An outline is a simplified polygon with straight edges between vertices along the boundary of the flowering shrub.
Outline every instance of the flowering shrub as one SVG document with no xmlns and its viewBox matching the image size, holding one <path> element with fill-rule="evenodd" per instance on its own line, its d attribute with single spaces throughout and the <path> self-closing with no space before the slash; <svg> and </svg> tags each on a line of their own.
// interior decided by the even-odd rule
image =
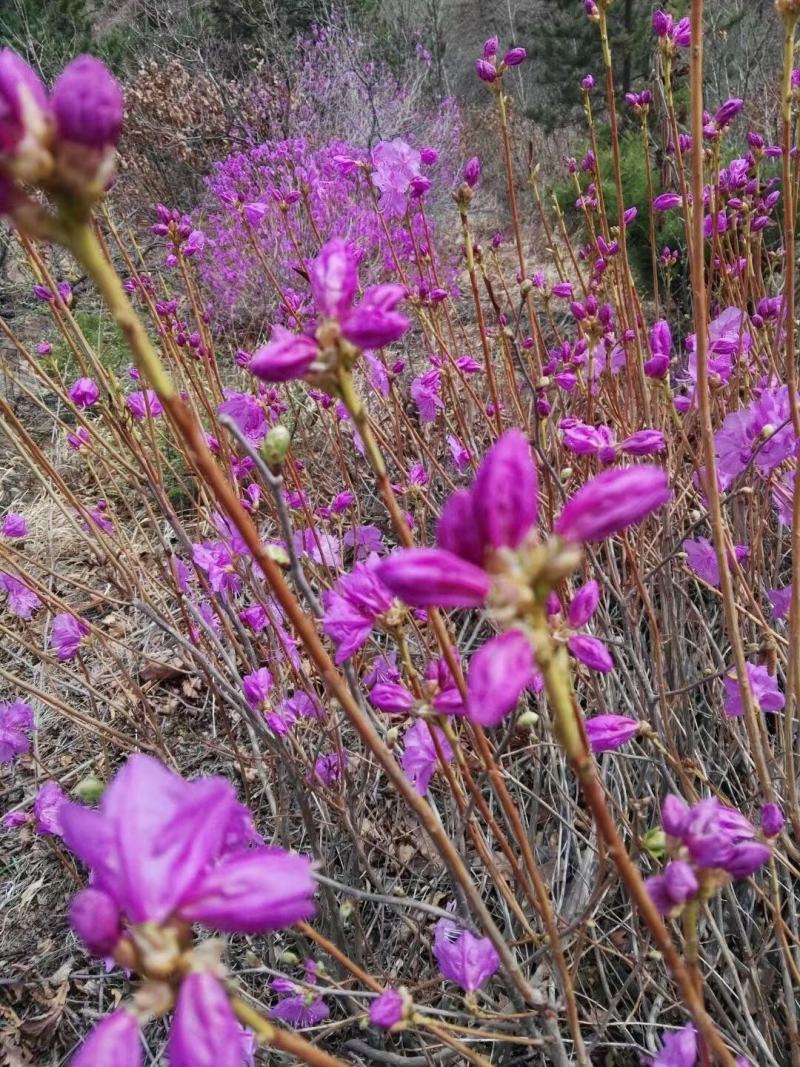
<svg viewBox="0 0 800 1067">
<path fill-rule="evenodd" d="M 704 5 L 694 0 L 692 22 L 658 10 L 651 26 L 662 84 L 631 93 L 648 181 L 651 291 L 632 272 L 627 238 L 638 213 L 626 200 L 611 59 L 604 51 L 612 174 L 598 168 L 592 74 L 580 83 L 590 124 L 583 164 L 568 165 L 585 231 L 577 238 L 547 211 L 535 170 L 528 175 L 550 258 L 534 265 L 526 239 L 530 205 L 517 183 L 508 73 L 526 62 L 524 48 L 487 39 L 474 67 L 496 119 L 495 139 L 448 171 L 448 145 L 422 139 L 398 121 L 406 102 L 364 57 L 360 69 L 398 123 L 372 139 L 347 126 L 320 139 L 307 96 L 291 102 L 289 138 L 253 143 L 214 170 L 207 204 L 155 205 L 152 232 L 166 269 L 150 271 L 112 223 L 114 156 L 123 120 L 122 90 L 99 62 L 79 56 L 49 90 L 15 53 L 0 52 L 0 207 L 20 233 L 50 337 L 16 338 L 7 375 L 37 402 L 46 430 L 0 398 L 23 489 L 0 517 L 4 703 L 0 704 L 0 748 L 9 847 L 80 883 L 67 910 L 73 932 L 107 974 L 70 1061 L 79 1067 L 136 1067 L 164 1051 L 173 1066 L 250 1064 L 260 1045 L 312 1066 L 451 1054 L 460 1062 L 651 1063 L 664 1067 L 781 1065 L 796 1038 L 797 643 L 800 554 L 791 531 L 800 512 L 794 258 L 795 3 L 781 0 L 786 63 L 782 142 L 743 128 L 744 103 L 734 96 L 705 111 L 700 49 L 691 49 L 689 126 L 674 100 Z M 68 251 L 129 344 L 132 366 L 108 367 L 77 323 L 72 288 L 52 276 L 50 244 Z M 359 92 L 328 62 L 342 38 L 312 37 L 300 84 L 316 65 L 322 103 Z M 506 214 L 479 233 L 484 159 L 495 154 L 507 169 Z M 666 189 L 655 181 L 651 108 L 663 99 L 673 165 Z M 672 272 L 679 257 L 692 280 L 690 327 L 671 305 Z M 671 211 L 681 216 L 680 248 L 662 247 L 653 219 Z M 605 43 L 608 0 L 581 5 Z M 232 328 L 245 322 L 254 341 L 231 353 Z"/>
</svg>

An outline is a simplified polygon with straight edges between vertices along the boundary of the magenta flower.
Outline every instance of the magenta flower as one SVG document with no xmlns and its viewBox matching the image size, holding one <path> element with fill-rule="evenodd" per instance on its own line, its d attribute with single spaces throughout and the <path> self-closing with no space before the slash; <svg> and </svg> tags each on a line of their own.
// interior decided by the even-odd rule
<svg viewBox="0 0 800 1067">
<path fill-rule="evenodd" d="M 239 1026 L 223 987 L 214 975 L 203 971 L 190 973 L 181 981 L 167 1047 L 170 1067 L 242 1067 L 243 1055 Z"/>
<path fill-rule="evenodd" d="M 683 203 L 681 195 L 675 192 L 665 192 L 655 197 L 652 203 L 653 209 L 658 212 L 665 212 L 680 207 Z"/>
<path fill-rule="evenodd" d="M 125 402 L 133 418 L 140 422 L 148 416 L 155 418 L 163 414 L 163 405 L 153 389 L 131 392 L 126 398 Z"/>
<path fill-rule="evenodd" d="M 399 1026 L 407 1019 L 410 1012 L 410 1004 L 408 998 L 402 992 L 392 989 L 387 989 L 371 1002 L 369 1012 L 369 1020 L 372 1025 L 380 1029 L 387 1031 Z"/>
<path fill-rule="evenodd" d="M 34 802 L 33 809 L 34 824 L 38 833 L 44 836 L 54 836 L 63 837 L 63 813 L 69 801 L 56 781 L 47 781 L 41 787 Z"/>
<path fill-rule="evenodd" d="M 29 533 L 28 526 L 24 516 L 14 512 L 8 512 L 4 515 L 0 529 L 0 534 L 5 537 L 11 539 L 18 539 L 27 537 Z"/>
<path fill-rule="evenodd" d="M 687 563 L 690 568 L 700 578 L 717 589 L 720 583 L 720 575 L 715 546 L 707 539 L 702 537 L 695 540 L 686 539 L 681 546 L 687 557 Z M 749 554 L 749 549 L 745 546 L 733 546 L 733 555 L 738 563 L 743 562 Z M 732 563 L 729 552 L 729 565 Z"/>
<path fill-rule="evenodd" d="M 41 601 L 37 594 L 22 580 L 5 572 L 0 572 L 0 586 L 7 594 L 6 606 L 10 612 L 19 618 L 28 619 L 41 607 Z"/>
<path fill-rule="evenodd" d="M 600 591 L 598 583 L 594 580 L 590 580 L 580 587 L 573 596 L 568 611 L 568 621 L 571 627 L 578 628 L 587 624 L 593 616 L 599 603 Z"/>
<path fill-rule="evenodd" d="M 694 1025 L 690 1022 L 682 1030 L 664 1034 L 662 1040 L 662 1049 L 655 1058 L 644 1057 L 642 1063 L 651 1067 L 695 1067 L 697 1059 L 697 1037 Z"/>
<path fill-rule="evenodd" d="M 779 689 L 777 679 L 771 675 L 766 667 L 747 663 L 746 668 L 750 690 L 757 710 L 769 713 L 777 713 L 785 707 L 785 698 Z M 723 680 L 725 695 L 724 712 L 729 717 L 741 717 L 745 712 L 736 675 L 733 673 L 726 676 Z"/>
<path fill-rule="evenodd" d="M 489 577 L 481 568 L 444 549 L 420 549 L 398 550 L 379 563 L 376 569 L 378 578 L 395 596 L 414 606 L 473 607 L 481 605 L 488 595 L 491 584 Z"/>
<path fill-rule="evenodd" d="M 330 1009 L 321 996 L 310 991 L 303 992 L 301 987 L 292 987 L 300 990 L 282 999 L 270 1009 L 270 1016 L 283 1022 L 296 1029 L 304 1029 L 318 1024 L 328 1018 L 330 1014 Z M 277 981 L 272 983 L 274 989 L 277 985 Z"/>
<path fill-rule="evenodd" d="M 308 858 L 265 847 L 246 848 L 253 835 L 250 813 L 238 803 L 232 786 L 216 776 L 187 782 L 147 755 L 131 755 L 105 791 L 98 811 L 69 802 L 60 810 L 64 841 L 92 870 L 92 887 L 105 893 L 131 924 L 167 922 L 174 916 L 227 932 L 270 932 L 311 916 L 313 912 L 311 867 Z"/>
<path fill-rule="evenodd" d="M 310 777 L 312 781 L 316 780 L 329 788 L 333 785 L 342 780 L 349 763 L 349 756 L 347 752 L 341 751 L 318 757 L 315 762 L 313 773 Z"/>
<path fill-rule="evenodd" d="M 608 673 L 614 670 L 613 659 L 606 646 L 601 640 L 590 635 L 582 634 L 571 634 L 567 640 L 567 646 L 571 654 L 583 664 L 593 670 L 604 673 Z"/>
<path fill-rule="evenodd" d="M 34 729 L 34 713 L 32 707 L 22 701 L 0 702 L 0 763 L 12 762 L 15 758 L 28 752 L 31 744 L 30 739 L 27 735 Z"/>
<path fill-rule="evenodd" d="M 735 809 L 724 805 L 714 797 L 706 798 L 689 808 L 678 798 L 667 797 L 662 806 L 662 824 L 666 832 L 685 847 L 688 859 L 699 869 L 721 868 L 734 878 L 748 877 L 769 859 L 771 851 L 768 846 L 755 841 L 755 829 L 745 816 Z"/>
<path fill-rule="evenodd" d="M 699 890 L 699 882 L 691 865 L 683 860 L 672 860 L 661 874 L 649 877 L 645 881 L 648 893 L 661 915 L 669 915 L 679 912 L 687 902 L 695 897 Z"/>
<path fill-rule="evenodd" d="M 370 702 L 381 711 L 387 714 L 407 714 L 414 706 L 416 702 L 412 693 L 404 686 L 396 682 L 378 682 L 370 691 Z"/>
<path fill-rule="evenodd" d="M 381 141 L 372 149 L 371 158 L 373 167 L 372 178 L 373 183 L 380 192 L 380 209 L 387 218 L 402 217 L 406 209 L 406 196 L 413 181 L 420 176 L 421 154 L 398 137 L 390 141 Z"/>
<path fill-rule="evenodd" d="M 763 805 L 761 812 L 761 826 L 766 837 L 774 837 L 781 833 L 786 821 L 782 809 L 775 803 L 770 802 Z"/>
<path fill-rule="evenodd" d="M 536 521 L 538 508 L 538 476 L 526 437 L 521 431 L 512 429 L 506 432 L 487 452 L 476 476 L 472 490 L 473 512 L 478 531 L 486 547 L 495 549 L 504 547 L 517 548 Z"/>
<path fill-rule="evenodd" d="M 494 63 L 484 58 L 478 58 L 475 62 L 475 70 L 480 80 L 489 83 L 494 82 L 498 76 L 498 72 Z"/>
<path fill-rule="evenodd" d="M 585 485 L 569 500 L 555 521 L 554 531 L 569 541 L 585 542 L 605 539 L 644 519 L 667 503 L 671 497 L 666 474 L 660 467 L 640 465 L 622 469 L 603 472 Z"/>
<path fill-rule="evenodd" d="M 470 663 L 468 682 L 468 716 L 471 721 L 488 728 L 496 727 L 517 704 L 524 690 L 533 684 L 540 690 L 543 682 L 534 665 L 532 644 L 527 635 L 518 630 L 511 630 L 488 641 L 474 654 Z"/>
<path fill-rule="evenodd" d="M 361 563 L 357 563 L 349 574 L 342 577 L 331 590 L 327 590 L 323 596 L 325 611 L 323 630 L 336 646 L 335 661 L 341 664 L 362 647 L 381 618 L 391 610 L 393 605 L 393 595 L 381 576 L 381 565 L 374 556 Z"/>
<path fill-rule="evenodd" d="M 60 137 L 65 140 L 91 148 L 102 149 L 115 146 L 119 140 L 124 116 L 124 100 L 120 85 L 102 62 L 89 55 L 81 55 L 66 66 L 54 84 L 51 98 Z"/>
<path fill-rule="evenodd" d="M 513 66 L 520 65 L 526 59 L 527 55 L 526 49 L 522 47 L 514 47 L 506 52 L 503 58 L 503 62 L 508 66 Z"/>
<path fill-rule="evenodd" d="M 459 928 L 452 920 L 441 918 L 434 928 L 433 952 L 442 975 L 447 979 L 457 984 L 466 992 L 473 992 L 480 988 L 499 968 L 500 960 L 490 940 L 486 937 L 478 938 L 468 930 Z"/>
<path fill-rule="evenodd" d="M 85 621 L 69 613 L 58 613 L 53 620 L 50 637 L 50 646 L 55 650 L 57 659 L 63 662 L 73 658 L 81 645 L 90 634 L 90 627 Z"/>
<path fill-rule="evenodd" d="M 72 928 L 91 954 L 99 958 L 110 957 L 123 932 L 118 908 L 112 898 L 103 891 L 89 886 L 75 895 L 70 906 L 70 923 Z"/>
<path fill-rule="evenodd" d="M 479 157 L 472 157 L 465 165 L 463 173 L 464 180 L 469 188 L 474 189 L 479 183 L 481 175 L 481 165 Z"/>
<path fill-rule="evenodd" d="M 438 757 L 432 734 L 436 736 L 444 759 L 449 763 L 453 758 L 453 751 L 444 733 L 439 727 L 430 725 L 426 721 L 419 719 L 405 733 L 403 740 L 404 746 L 400 762 L 404 772 L 420 795 L 426 794 L 432 776 L 438 765 Z"/>
<path fill-rule="evenodd" d="M 639 732 L 639 721 L 621 715 L 607 714 L 594 717 L 585 721 L 585 728 L 590 748 L 592 752 L 598 753 L 617 749 L 634 737 Z"/>
<path fill-rule="evenodd" d="M 9 162 L 14 173 L 25 179 L 34 176 L 40 168 L 41 146 L 46 136 L 50 112 L 50 106 L 44 85 L 31 68 L 11 49 L 5 48 L 0 51 L 0 154 Z"/>
<path fill-rule="evenodd" d="M 70 1067 L 141 1067 L 143 1060 L 139 1029 L 139 1025 L 134 1015 L 124 1008 L 120 1008 L 103 1018 L 94 1028 L 70 1062 Z"/>
<path fill-rule="evenodd" d="M 97 401 L 99 397 L 99 389 L 96 383 L 90 378 L 83 377 L 76 380 L 67 392 L 70 399 L 78 408 L 85 409 L 94 405 Z"/>
<path fill-rule="evenodd" d="M 272 675 L 265 666 L 256 671 L 246 675 L 242 679 L 242 686 L 245 697 L 250 707 L 256 710 L 265 708 L 268 704 L 268 698 L 273 685 Z"/>
<path fill-rule="evenodd" d="M 441 372 L 436 368 L 412 380 L 410 387 L 410 394 L 417 407 L 421 423 L 429 423 L 434 422 L 439 411 L 444 410 L 444 402 L 441 396 Z"/>
<path fill-rule="evenodd" d="M 268 382 L 281 382 L 303 377 L 308 372 L 318 355 L 318 345 L 312 338 L 294 334 L 283 326 L 277 324 L 272 327 L 272 336 L 269 343 L 257 349 L 247 367 L 257 377 Z"/>
</svg>

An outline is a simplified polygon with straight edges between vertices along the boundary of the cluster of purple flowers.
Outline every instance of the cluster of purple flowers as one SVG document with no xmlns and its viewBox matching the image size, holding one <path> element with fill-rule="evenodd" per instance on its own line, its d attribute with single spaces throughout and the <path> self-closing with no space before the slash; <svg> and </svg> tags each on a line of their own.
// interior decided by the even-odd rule
<svg viewBox="0 0 800 1067">
<path fill-rule="evenodd" d="M 713 796 L 700 801 L 691 807 L 674 794 L 669 794 L 662 803 L 661 818 L 670 860 L 662 873 L 648 878 L 646 884 L 651 898 L 662 915 L 678 914 L 688 902 L 712 894 L 723 878 L 743 879 L 753 874 L 771 858 L 770 845 L 756 839 L 756 830 L 743 814 L 734 808 L 725 805 Z M 771 829 L 774 824 L 774 814 L 771 809 L 767 813 L 767 822 Z"/>
</svg>

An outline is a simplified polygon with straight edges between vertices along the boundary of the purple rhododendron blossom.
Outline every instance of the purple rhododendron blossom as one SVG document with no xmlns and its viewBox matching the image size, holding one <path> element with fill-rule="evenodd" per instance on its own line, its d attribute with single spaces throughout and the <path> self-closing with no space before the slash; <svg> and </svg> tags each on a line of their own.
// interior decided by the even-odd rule
<svg viewBox="0 0 800 1067">
<path fill-rule="evenodd" d="M 585 721 L 584 725 L 590 749 L 596 753 L 614 750 L 631 740 L 639 731 L 639 721 L 624 716 L 612 714 L 606 714 L 593 717 Z"/>
<path fill-rule="evenodd" d="M 746 668 L 749 687 L 757 710 L 769 713 L 781 712 L 785 705 L 785 697 L 779 688 L 777 679 L 769 673 L 766 667 L 747 663 Z M 729 717 L 741 717 L 744 713 L 744 707 L 741 696 L 739 684 L 735 674 L 729 674 L 722 679 L 725 692 L 724 712 Z"/>
<path fill-rule="evenodd" d="M 702 579 L 717 589 L 720 584 L 720 575 L 715 546 L 706 538 L 701 537 L 693 540 L 688 539 L 683 542 L 682 547 L 687 556 L 687 565 Z M 742 563 L 749 556 L 749 550 L 747 546 L 738 545 L 733 547 L 733 556 L 737 563 Z M 728 557 L 729 565 L 732 563 L 730 551 Z"/>
<path fill-rule="evenodd" d="M 403 739 L 403 752 L 400 760 L 403 770 L 419 794 L 424 796 L 427 792 L 431 777 L 439 764 L 438 756 L 432 734 L 436 737 L 444 759 L 449 763 L 453 758 L 453 751 L 443 731 L 437 726 L 429 725 L 426 721 L 418 720 L 405 733 Z"/>
<path fill-rule="evenodd" d="M 473 992 L 481 987 L 499 969 L 500 959 L 490 940 L 486 937 L 477 937 L 468 930 L 460 929 L 453 921 L 442 918 L 437 923 L 434 929 L 433 952 L 442 975 L 449 980 L 457 984 L 466 992 Z"/>
<path fill-rule="evenodd" d="M 19 539 L 27 537 L 29 532 L 27 521 L 21 514 L 9 511 L 3 517 L 2 524 L 0 524 L 0 535 L 10 539 Z"/>
<path fill-rule="evenodd" d="M 270 932 L 313 915 L 311 862 L 305 857 L 266 847 L 230 846 L 241 838 L 241 826 L 250 824 L 250 815 L 237 800 L 232 786 L 222 778 L 211 777 L 188 782 L 149 756 L 133 755 L 128 760 L 105 791 L 97 811 L 68 801 L 59 811 L 65 843 L 92 870 L 93 887 L 107 893 L 131 923 L 163 922 L 174 915 L 224 931 Z"/>
<path fill-rule="evenodd" d="M 490 640 L 477 651 L 470 662 L 468 682 L 468 716 L 470 720 L 484 727 L 496 727 L 515 708 L 523 691 L 535 681 L 537 674 L 534 666 L 532 645 L 527 635 L 518 630 L 512 630 Z"/>
<path fill-rule="evenodd" d="M 662 1040 L 662 1048 L 655 1058 L 644 1057 L 641 1062 L 649 1067 L 695 1067 L 698 1053 L 696 1028 L 690 1022 L 683 1029 L 669 1033 L 664 1033 Z"/>
<path fill-rule="evenodd" d="M 22 701 L 0 702 L 0 763 L 11 762 L 17 757 L 26 753 L 30 750 L 31 741 L 28 735 L 34 728 L 34 711 L 30 705 Z"/>
<path fill-rule="evenodd" d="M 70 1062 L 70 1067 L 142 1067 L 143 1055 L 138 1022 L 132 1013 L 122 1007 L 101 1020 L 94 1028 Z"/>
<path fill-rule="evenodd" d="M 393 989 L 387 989 L 371 1002 L 369 1010 L 369 1020 L 372 1026 L 385 1030 L 390 1030 L 402 1023 L 407 1013 L 407 1000 L 401 992 Z"/>
<path fill-rule="evenodd" d="M 90 628 L 85 621 L 69 613 L 59 613 L 54 617 L 51 630 L 50 643 L 59 661 L 67 661 L 74 657 L 83 641 L 89 636 Z"/>
<path fill-rule="evenodd" d="M 6 605 L 9 611 L 18 618 L 25 619 L 30 619 L 35 612 L 41 607 L 41 601 L 37 594 L 22 580 L 5 572 L 0 572 L 0 588 L 4 590 L 7 596 Z"/>
<path fill-rule="evenodd" d="M 365 644 L 379 620 L 391 610 L 393 603 L 393 595 L 382 579 L 380 563 L 376 557 L 371 556 L 365 562 L 356 564 L 350 574 L 342 577 L 323 597 L 325 612 L 323 627 L 325 633 L 336 645 L 335 662 L 341 663 L 348 659 Z"/>
<path fill-rule="evenodd" d="M 178 994 L 167 1046 L 170 1067 L 242 1067 L 244 1057 L 239 1032 L 239 1025 L 231 1008 L 226 992 L 217 978 L 209 972 L 192 972 L 182 980 Z"/>
</svg>

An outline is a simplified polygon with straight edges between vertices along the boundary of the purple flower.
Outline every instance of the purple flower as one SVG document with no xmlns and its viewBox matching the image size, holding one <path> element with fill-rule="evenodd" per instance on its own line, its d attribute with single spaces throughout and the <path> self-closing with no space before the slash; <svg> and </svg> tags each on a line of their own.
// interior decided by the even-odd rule
<svg viewBox="0 0 800 1067">
<path fill-rule="evenodd" d="M 585 722 L 585 729 L 591 751 L 596 753 L 615 750 L 633 738 L 639 731 L 639 721 L 624 716 L 613 714 L 594 716 Z"/>
<path fill-rule="evenodd" d="M 206 242 L 206 238 L 203 231 L 196 229 L 191 232 L 181 248 L 182 253 L 185 257 L 190 258 L 203 250 Z"/>
<path fill-rule="evenodd" d="M 4 515 L 0 529 L 0 534 L 5 537 L 11 539 L 26 538 L 29 534 L 28 525 L 23 515 L 13 512 L 8 512 Z"/>
<path fill-rule="evenodd" d="M 55 651 L 58 660 L 63 662 L 73 658 L 84 640 L 90 634 L 90 627 L 85 621 L 69 613 L 58 613 L 53 620 L 50 638 L 50 645 Z"/>
<path fill-rule="evenodd" d="M 0 764 L 10 762 L 20 755 L 27 753 L 30 749 L 31 742 L 27 734 L 34 729 L 34 713 L 31 706 L 21 701 L 0 703 Z"/>
<path fill-rule="evenodd" d="M 665 212 L 681 206 L 683 202 L 680 194 L 673 192 L 665 192 L 655 197 L 652 203 L 653 209 L 658 212 Z"/>
<path fill-rule="evenodd" d="M 313 912 L 311 867 L 308 858 L 265 847 L 247 848 L 241 827 L 251 824 L 249 812 L 237 802 L 233 787 L 221 777 L 211 777 L 188 782 L 147 755 L 132 755 L 105 790 L 98 811 L 68 802 L 60 811 L 64 841 L 92 871 L 92 887 L 106 892 L 130 923 L 163 922 L 175 915 L 222 931 L 269 932 L 311 916 Z"/>
<path fill-rule="evenodd" d="M 263 405 L 254 397 L 248 394 L 228 391 L 226 400 L 217 407 L 217 414 L 228 416 L 248 440 L 255 444 L 261 443 L 266 435 L 268 427 Z"/>
<path fill-rule="evenodd" d="M 134 1016 L 123 1007 L 108 1015 L 95 1026 L 70 1062 L 70 1067 L 141 1067 L 143 1061 L 138 1022 Z"/>
<path fill-rule="evenodd" d="M 598 583 L 594 580 L 590 580 L 580 587 L 573 596 L 568 611 L 568 622 L 571 627 L 578 628 L 587 624 L 594 614 L 599 603 L 600 591 Z"/>
<path fill-rule="evenodd" d="M 342 779 L 349 764 L 349 755 L 343 751 L 335 752 L 317 758 L 314 765 L 314 770 L 311 780 L 317 780 L 327 787 L 331 786 Z"/>
<path fill-rule="evenodd" d="M 652 28 L 657 37 L 664 38 L 669 34 L 673 25 L 673 19 L 672 15 L 662 10 L 657 10 L 653 13 L 652 20 Z"/>
<path fill-rule="evenodd" d="M 492 548 L 517 548 L 536 521 L 538 508 L 538 484 L 537 471 L 527 439 L 521 431 L 513 429 L 504 433 L 487 452 L 477 473 L 472 490 L 473 511 L 478 532 L 486 545 Z"/>
<path fill-rule="evenodd" d="M 465 165 L 463 173 L 464 180 L 469 188 L 475 188 L 480 180 L 481 174 L 481 166 L 479 157 L 472 157 Z"/>
<path fill-rule="evenodd" d="M 254 672 L 246 675 L 242 679 L 242 686 L 245 697 L 251 708 L 258 709 L 265 707 L 268 701 L 268 697 L 273 685 L 272 676 L 267 668 L 263 667 Z"/>
<path fill-rule="evenodd" d="M 75 381 L 68 391 L 68 395 L 70 399 L 78 408 L 85 409 L 94 405 L 97 401 L 99 397 L 99 389 L 96 383 L 92 379 L 84 377 Z"/>
<path fill-rule="evenodd" d="M 351 309 L 341 321 L 341 326 L 344 337 L 354 345 L 362 349 L 380 348 L 397 340 L 406 332 L 411 324 L 406 316 L 395 310 L 398 303 L 405 299 L 406 291 L 403 286 L 395 284 L 382 284 L 368 288 L 357 306 Z"/>
<path fill-rule="evenodd" d="M 735 809 L 722 804 L 713 796 L 696 803 L 684 816 L 684 823 L 678 836 L 688 850 L 691 860 L 700 868 L 721 868 L 733 874 L 732 867 L 738 871 L 737 853 L 742 846 L 753 842 L 755 830 L 746 818 Z M 749 847 L 743 851 L 744 866 L 753 861 L 753 851 Z M 755 864 L 760 865 L 764 858 Z"/>
<path fill-rule="evenodd" d="M 478 938 L 466 929 L 460 930 L 453 921 L 443 918 L 438 921 L 434 929 L 433 952 L 442 975 L 447 979 L 457 984 L 466 992 L 473 992 L 481 987 L 499 968 L 500 960 L 490 940 L 486 937 Z"/>
<path fill-rule="evenodd" d="M 781 833 L 785 824 L 785 817 L 781 808 L 775 803 L 770 802 L 763 805 L 761 812 L 761 826 L 766 837 L 774 837 Z"/>
<path fill-rule="evenodd" d="M 661 810 L 661 820 L 664 831 L 669 835 L 676 838 L 682 839 L 691 816 L 691 809 L 682 799 L 674 794 L 669 794 L 663 799 Z"/>
<path fill-rule="evenodd" d="M 555 521 L 554 530 L 568 541 L 587 541 L 602 540 L 644 519 L 665 504 L 671 497 L 666 474 L 662 469 L 654 466 L 640 465 L 627 468 L 603 472 L 585 485 L 569 500 Z"/>
<path fill-rule="evenodd" d="M 697 1037 L 694 1025 L 690 1022 L 681 1030 L 663 1034 L 661 1052 L 654 1058 L 645 1057 L 641 1062 L 649 1067 L 695 1067 L 697 1059 Z"/>
<path fill-rule="evenodd" d="M 362 647 L 379 619 L 391 610 L 393 601 L 393 591 L 389 583 L 383 582 L 382 565 L 375 556 L 370 556 L 365 562 L 356 564 L 349 575 L 343 576 L 323 597 L 325 611 L 323 630 L 336 646 L 336 663 L 342 663 Z"/>
<path fill-rule="evenodd" d="M 126 398 L 125 403 L 134 419 L 138 421 L 145 419 L 148 415 L 153 418 L 162 415 L 164 410 L 161 401 L 153 389 L 131 392 Z"/>
<path fill-rule="evenodd" d="M 425 795 L 431 778 L 438 764 L 438 758 L 432 734 L 436 736 L 444 759 L 449 763 L 453 757 L 453 752 L 442 730 L 420 719 L 406 730 L 403 740 L 404 747 L 400 762 L 404 772 L 420 795 Z"/>
<path fill-rule="evenodd" d="M 415 703 L 415 698 L 404 685 L 394 682 L 384 682 L 374 685 L 370 692 L 370 702 L 381 711 L 387 714 L 407 714 L 413 707 Z"/>
<path fill-rule="evenodd" d="M 506 52 L 503 58 L 503 62 L 508 66 L 515 66 L 521 64 L 526 59 L 527 55 L 526 49 L 522 47 L 514 47 Z"/>
<path fill-rule="evenodd" d="M 387 218 L 401 217 L 406 209 L 406 195 L 413 180 L 420 176 L 421 153 L 399 138 L 388 141 L 381 141 L 372 149 L 371 158 L 373 166 L 372 181 L 381 193 L 380 204 L 381 210 Z"/>
<path fill-rule="evenodd" d="M 507 714 L 515 708 L 523 691 L 531 684 L 535 676 L 532 647 L 529 638 L 520 630 L 511 630 L 486 642 L 474 655 L 470 663 L 468 683 L 468 716 L 470 720 L 484 727 L 497 727 Z"/>
<path fill-rule="evenodd" d="M 97 149 L 113 147 L 117 144 L 121 132 L 124 114 L 124 99 L 120 85 L 102 62 L 90 55 L 80 55 L 67 65 L 54 84 L 51 99 L 60 137 L 67 141 Z"/>
<path fill-rule="evenodd" d="M 573 634 L 567 640 L 567 646 L 571 654 L 590 669 L 605 673 L 613 671 L 614 667 L 613 658 L 602 641 L 592 636 L 583 634 Z"/>
<path fill-rule="evenodd" d="M 16 577 L 5 572 L 0 572 L 0 586 L 7 594 L 6 606 L 10 612 L 19 618 L 28 619 L 41 607 L 41 601 L 37 594 L 24 582 Z"/>
<path fill-rule="evenodd" d="M 286 997 L 277 1003 L 270 1011 L 270 1016 L 283 1022 L 297 1029 L 302 1029 L 316 1025 L 328 1018 L 330 1011 L 321 996 L 309 993 L 300 993 Z"/>
<path fill-rule="evenodd" d="M 478 58 L 475 62 L 475 70 L 480 80 L 489 83 L 493 82 L 498 78 L 498 73 L 495 64 L 486 59 Z"/>
<path fill-rule="evenodd" d="M 238 1023 L 231 1008 L 226 992 L 216 977 L 209 972 L 192 972 L 181 981 L 167 1047 L 171 1067 L 242 1067 L 243 1057 Z"/>
<path fill-rule="evenodd" d="M 80 891 L 73 899 L 70 908 L 70 922 L 73 929 L 92 955 L 102 958 L 111 956 L 116 945 L 122 935 L 122 930 L 119 911 L 112 897 L 103 891 L 92 887 Z"/>
<path fill-rule="evenodd" d="M 39 168 L 40 146 L 45 137 L 50 109 L 46 89 L 34 71 L 11 49 L 0 49 L 0 156 L 6 157 L 11 161 L 14 172 L 25 178 L 36 174 Z"/>
<path fill-rule="evenodd" d="M 779 689 L 777 679 L 771 675 L 766 667 L 747 663 L 746 668 L 749 687 L 757 710 L 769 713 L 777 713 L 785 707 L 785 698 Z M 734 672 L 723 679 L 725 694 L 724 712 L 729 717 L 740 717 L 745 713 L 737 678 Z"/>
<path fill-rule="evenodd" d="M 281 382 L 303 377 L 317 358 L 318 350 L 316 342 L 311 338 L 293 333 L 281 325 L 274 325 L 270 342 L 256 350 L 247 368 L 257 377 L 268 382 Z"/>
<path fill-rule="evenodd" d="M 621 443 L 621 450 L 627 454 L 637 456 L 642 456 L 656 454 L 665 451 L 666 446 L 663 432 L 653 429 L 644 429 L 636 432 Z"/>
<path fill-rule="evenodd" d="M 407 996 L 404 996 L 402 992 L 392 989 L 387 989 L 370 1003 L 369 1018 L 371 1025 L 383 1030 L 390 1030 L 400 1025 L 408 1016 L 410 1007 Z"/>
<path fill-rule="evenodd" d="M 413 379 L 410 386 L 410 394 L 417 407 L 421 422 L 428 423 L 435 421 L 439 411 L 444 410 L 444 402 L 441 396 L 441 373 L 437 368 Z"/>
<path fill-rule="evenodd" d="M 730 124 L 733 120 L 741 111 L 744 105 L 744 100 L 736 98 L 732 98 L 727 101 L 719 108 L 714 117 L 714 123 L 719 130 Z"/>
<path fill-rule="evenodd" d="M 682 17 L 675 25 L 671 35 L 674 42 L 677 47 L 686 48 L 691 44 L 691 23 L 689 17 Z"/>
<path fill-rule="evenodd" d="M 494 34 L 485 41 L 483 45 L 481 54 L 483 59 L 490 59 L 496 56 L 499 50 L 499 40 L 498 35 Z"/>
<path fill-rule="evenodd" d="M 69 803 L 60 786 L 54 781 L 48 781 L 42 785 L 34 802 L 33 811 L 35 826 L 38 833 L 45 836 L 63 836 L 63 828 L 62 817 L 65 808 Z"/>
<path fill-rule="evenodd" d="M 669 915 L 680 909 L 690 900 L 695 897 L 699 889 L 699 882 L 691 865 L 683 860 L 672 860 L 661 874 L 649 877 L 645 881 L 648 893 L 660 914 Z"/>
<path fill-rule="evenodd" d="M 687 563 L 691 570 L 699 577 L 713 587 L 718 588 L 720 583 L 720 575 L 715 546 L 707 539 L 702 537 L 695 540 L 687 540 L 683 542 L 682 547 L 687 556 Z M 745 546 L 733 546 L 733 555 L 738 563 L 743 561 L 749 554 L 749 549 Z M 732 560 L 729 552 L 729 566 Z"/>
<path fill-rule="evenodd" d="M 421 549 L 402 549 L 393 553 L 376 567 L 378 577 L 396 597 L 414 606 L 474 607 L 483 603 L 490 589 L 490 579 L 484 570 L 444 549 Z"/>
</svg>

